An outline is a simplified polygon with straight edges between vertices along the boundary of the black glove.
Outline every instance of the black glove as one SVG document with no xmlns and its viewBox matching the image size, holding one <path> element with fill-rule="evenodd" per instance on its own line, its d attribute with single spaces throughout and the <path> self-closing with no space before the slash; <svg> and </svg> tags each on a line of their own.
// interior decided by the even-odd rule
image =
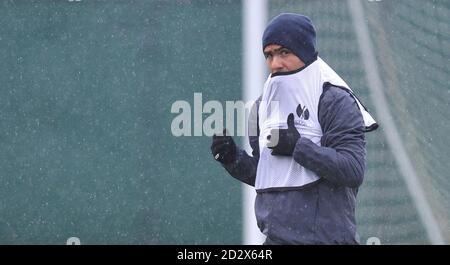
<svg viewBox="0 0 450 265">
<path fill-rule="evenodd" d="M 269 136 L 267 138 L 269 141 L 268 148 L 272 150 L 271 154 L 273 155 L 292 156 L 296 144 L 299 138 L 300 140 L 300 135 L 295 126 L 294 121 L 294 113 L 289 113 L 287 120 L 288 129 L 272 129 Z M 275 146 L 275 143 L 271 143 L 271 141 L 276 141 L 275 137 L 271 137 L 277 133 L 278 130 L 278 142 Z"/>
<path fill-rule="evenodd" d="M 236 156 L 236 145 L 231 136 L 227 136 L 227 131 L 225 128 L 223 131 L 223 136 L 218 136 L 214 133 L 212 141 L 211 150 L 212 154 L 216 160 L 224 164 L 228 164 L 234 161 Z"/>
</svg>

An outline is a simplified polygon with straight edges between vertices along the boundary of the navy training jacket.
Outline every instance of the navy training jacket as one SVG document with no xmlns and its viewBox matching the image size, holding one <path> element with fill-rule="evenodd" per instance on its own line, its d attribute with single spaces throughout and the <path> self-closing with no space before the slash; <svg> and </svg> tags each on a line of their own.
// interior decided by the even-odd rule
<svg viewBox="0 0 450 265">
<path fill-rule="evenodd" d="M 365 127 L 361 113 L 352 95 L 344 89 L 326 83 L 319 101 L 318 114 L 323 133 L 320 147 L 306 138 L 300 138 L 295 147 L 293 157 L 301 165 L 317 174 L 321 179 L 311 185 L 294 190 L 258 192 L 255 201 L 255 211 L 258 227 L 267 236 L 265 244 L 359 244 L 359 237 L 356 231 L 355 206 L 358 188 L 363 182 L 365 166 Z M 249 185 L 254 186 L 259 158 L 259 151 L 258 136 L 249 136 L 249 140 L 252 151 L 252 157 L 243 150 L 238 148 L 236 159 L 232 163 L 223 165 L 231 176 Z M 254 120 L 249 120 L 249 126 L 254 122 Z"/>
</svg>

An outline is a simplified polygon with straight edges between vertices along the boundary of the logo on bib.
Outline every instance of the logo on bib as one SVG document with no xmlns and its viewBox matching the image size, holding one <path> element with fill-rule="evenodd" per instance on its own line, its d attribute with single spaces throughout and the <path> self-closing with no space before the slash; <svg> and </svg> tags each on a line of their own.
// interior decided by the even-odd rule
<svg viewBox="0 0 450 265">
<path fill-rule="evenodd" d="M 309 110 L 304 105 L 302 108 L 301 104 L 299 104 L 296 109 L 297 116 L 300 118 L 300 125 L 306 126 L 305 121 L 307 121 L 309 118 Z"/>
</svg>

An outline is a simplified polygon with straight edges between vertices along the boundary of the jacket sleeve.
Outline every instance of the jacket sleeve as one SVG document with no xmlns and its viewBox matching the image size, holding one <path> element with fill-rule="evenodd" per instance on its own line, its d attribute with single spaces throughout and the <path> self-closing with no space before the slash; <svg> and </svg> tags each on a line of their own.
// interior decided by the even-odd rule
<svg viewBox="0 0 450 265">
<path fill-rule="evenodd" d="M 258 156 L 249 156 L 246 151 L 239 148 L 237 152 L 236 158 L 234 162 L 227 164 L 222 165 L 228 172 L 234 178 L 251 186 L 255 185 L 256 176 L 256 172 L 259 158 L 259 150 L 258 152 Z M 253 154 L 255 154 L 255 149 L 253 149 Z"/>
<path fill-rule="evenodd" d="M 260 97 L 251 108 L 248 120 L 248 127 L 249 143 L 252 150 L 252 156 L 248 155 L 246 151 L 238 148 L 235 160 L 228 164 L 223 164 L 223 167 L 227 170 L 230 175 L 238 180 L 247 184 L 251 186 L 255 185 L 257 167 L 259 160 L 259 136 L 258 115 L 257 110 L 262 97 Z"/>
<path fill-rule="evenodd" d="M 321 146 L 314 144 L 311 140 L 301 137 L 296 144 L 293 155 L 295 160 L 301 165 L 314 172 L 319 176 L 337 185 L 355 188 L 360 186 L 363 180 L 365 167 L 365 148 L 364 125 L 362 115 L 352 95 L 341 88 L 329 85 L 324 90 L 320 99 L 318 113 L 319 122 L 322 128 L 323 135 L 321 139 Z"/>
</svg>

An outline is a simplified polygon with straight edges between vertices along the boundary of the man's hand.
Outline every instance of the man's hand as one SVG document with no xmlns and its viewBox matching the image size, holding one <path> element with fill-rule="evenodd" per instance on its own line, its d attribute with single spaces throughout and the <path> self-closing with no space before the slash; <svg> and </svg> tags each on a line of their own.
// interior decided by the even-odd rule
<svg viewBox="0 0 450 265">
<path fill-rule="evenodd" d="M 294 121 L 294 113 L 289 113 L 287 120 L 288 129 L 272 129 L 269 136 L 267 138 L 269 141 L 268 148 L 272 150 L 271 154 L 273 155 L 292 156 L 296 144 L 299 138 L 300 140 L 300 135 L 295 126 Z M 271 141 L 276 141 L 276 137 L 272 137 L 272 135 L 276 135 L 278 132 L 278 143 L 274 146 L 275 143 L 271 143 Z"/>
<path fill-rule="evenodd" d="M 224 164 L 228 164 L 234 161 L 236 156 L 236 145 L 233 140 L 231 136 L 227 136 L 227 131 L 225 128 L 223 131 L 223 136 L 217 136 L 215 133 L 213 136 L 211 148 L 212 154 L 216 160 Z"/>
</svg>

